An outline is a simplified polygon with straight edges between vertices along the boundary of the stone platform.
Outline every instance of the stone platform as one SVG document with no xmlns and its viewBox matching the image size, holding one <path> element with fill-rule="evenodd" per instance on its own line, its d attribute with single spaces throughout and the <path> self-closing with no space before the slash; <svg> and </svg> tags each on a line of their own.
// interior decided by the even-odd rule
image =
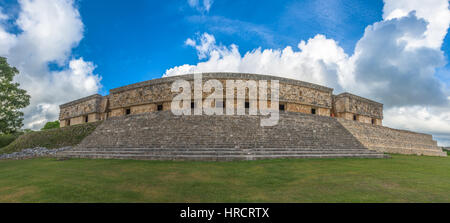
<svg viewBox="0 0 450 223">
<path fill-rule="evenodd" d="M 82 141 L 80 145 L 71 150 L 64 151 L 56 154 L 60 157 L 95 158 L 137 159 L 154 160 L 206 160 L 213 161 L 224 160 L 250 160 L 276 158 L 338 158 L 347 157 L 370 158 L 381 158 L 388 157 L 383 152 L 372 151 L 367 148 L 335 118 L 315 115 L 290 112 L 281 112 L 278 125 L 271 127 L 260 127 L 260 116 L 205 116 L 175 116 L 169 111 L 161 111 L 141 114 L 109 118 L 99 125 L 96 130 Z"/>
<path fill-rule="evenodd" d="M 441 149 L 443 148 L 437 146 L 437 141 L 433 140 L 432 135 L 402 130 L 394 129 L 386 127 L 351 121 L 340 118 L 336 119 L 368 149 L 386 153 L 409 154 L 435 156 L 447 156 L 447 153 Z"/>
</svg>

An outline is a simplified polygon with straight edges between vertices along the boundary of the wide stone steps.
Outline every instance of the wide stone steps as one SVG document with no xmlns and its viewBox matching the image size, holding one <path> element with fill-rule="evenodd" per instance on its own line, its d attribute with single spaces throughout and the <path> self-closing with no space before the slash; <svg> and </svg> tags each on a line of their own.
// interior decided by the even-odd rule
<svg viewBox="0 0 450 223">
<path fill-rule="evenodd" d="M 102 158 L 164 160 L 237 160 L 283 158 L 331 158 L 346 157 L 379 158 L 386 157 L 383 153 L 368 150 L 334 118 L 321 116 L 296 113 L 282 112 L 278 124 L 271 127 L 260 127 L 261 116 L 230 116 L 226 115 L 218 116 L 175 116 L 169 111 L 142 114 L 111 118 L 105 121 L 90 135 L 83 140 L 75 149 L 58 153 L 58 157 L 91 158 Z"/>
<path fill-rule="evenodd" d="M 88 154 L 112 154 L 117 155 L 121 154 L 134 155 L 291 155 L 314 154 L 347 154 L 351 153 L 364 154 L 378 154 L 378 153 L 363 149 L 356 150 L 281 150 L 283 149 L 275 150 L 268 150 L 260 151 L 256 150 L 240 151 L 214 150 L 199 151 L 181 150 L 168 150 L 164 151 L 150 150 L 127 150 L 118 149 L 114 150 L 106 151 L 96 150 L 92 151 L 84 150 L 76 150 L 67 152 L 63 152 L 63 154 L 69 155 L 81 154 L 79 155 Z"/>
<path fill-rule="evenodd" d="M 57 157 L 82 158 L 111 159 L 127 159 L 150 160 L 187 160 L 210 161 L 220 161 L 243 160 L 253 160 L 283 158 L 386 158 L 386 155 L 378 153 L 356 153 L 353 151 L 350 153 L 316 153 L 294 154 L 223 154 L 219 153 L 211 154 L 134 154 L 100 153 L 69 153 L 57 154 Z"/>
<path fill-rule="evenodd" d="M 360 123 L 339 118 L 338 120 L 342 125 L 347 130 L 353 135 L 367 148 L 381 152 L 407 154 L 425 155 L 436 156 L 448 156 L 441 148 L 437 146 L 437 141 L 433 140 L 432 135 L 418 133 L 402 130 L 393 129 L 381 126 L 375 126 L 370 124 Z"/>
<path fill-rule="evenodd" d="M 139 152 L 199 152 L 207 152 L 211 151 L 218 152 L 261 152 L 284 151 L 292 151 L 296 152 L 305 151 L 309 152 L 320 151 L 366 151 L 370 152 L 370 150 L 357 148 L 341 149 L 329 149 L 307 148 L 257 148 L 247 149 L 225 148 L 76 148 L 69 151 L 102 152 L 118 151 Z"/>
<path fill-rule="evenodd" d="M 372 146 L 371 149 L 382 152 L 391 153 L 410 154 L 422 155 L 433 156 L 447 156 L 447 153 L 444 151 L 436 149 L 423 149 L 411 148 L 397 147 L 377 146 Z"/>
<path fill-rule="evenodd" d="M 191 149 L 185 148 L 74 148 L 76 149 L 59 152 L 56 157 L 77 158 L 88 158 L 111 159 L 129 159 L 152 160 L 192 160 L 215 161 L 242 160 L 251 160 L 281 158 L 345 158 L 386 158 L 387 156 L 383 154 L 365 149 L 336 149 L 290 148 L 262 148 L 246 149 L 224 148 L 217 149 L 213 148 L 195 148 Z"/>
</svg>

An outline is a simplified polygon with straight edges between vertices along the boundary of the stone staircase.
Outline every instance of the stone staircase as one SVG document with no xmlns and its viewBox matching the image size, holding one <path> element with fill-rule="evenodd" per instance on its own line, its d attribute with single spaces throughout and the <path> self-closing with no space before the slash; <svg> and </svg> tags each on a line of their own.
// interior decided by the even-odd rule
<svg viewBox="0 0 450 223">
<path fill-rule="evenodd" d="M 71 150 L 63 151 L 56 155 L 60 157 L 95 158 L 137 159 L 154 160 L 252 160 L 274 158 L 336 158 L 345 157 L 378 158 L 387 157 L 382 153 L 368 150 L 348 131 L 334 118 L 308 114 L 281 112 L 279 124 L 272 127 L 260 127 L 260 116 L 205 116 L 175 116 L 169 111 L 156 112 L 110 118 L 102 123 L 94 132 L 83 140 L 80 145 Z"/>
<path fill-rule="evenodd" d="M 438 146 L 436 141 L 432 139 L 432 135 L 412 132 L 410 131 L 394 129 L 382 126 L 378 126 L 370 124 L 356 122 L 338 118 L 337 120 L 350 132 L 366 147 L 371 150 L 388 153 L 410 154 L 434 156 L 447 156 L 447 153 Z"/>
<path fill-rule="evenodd" d="M 184 149 L 178 148 L 174 149 L 136 148 L 93 148 L 89 149 L 77 149 L 73 151 L 68 151 L 62 152 L 57 155 L 59 157 L 84 158 L 119 159 L 166 160 L 190 160 L 213 161 L 249 160 L 276 158 L 352 158 L 383 158 L 387 156 L 365 149 L 330 150 L 318 149 L 285 149 L 281 148 L 269 149 L 220 149 L 216 148 L 190 149 Z"/>
</svg>

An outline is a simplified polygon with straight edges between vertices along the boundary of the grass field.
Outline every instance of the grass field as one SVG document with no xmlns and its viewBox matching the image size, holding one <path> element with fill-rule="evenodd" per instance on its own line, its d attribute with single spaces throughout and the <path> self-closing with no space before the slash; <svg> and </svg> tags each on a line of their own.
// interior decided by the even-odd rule
<svg viewBox="0 0 450 223">
<path fill-rule="evenodd" d="M 158 161 L 103 160 L 74 159 L 63 161 L 53 159 L 7 160 L 0 161 L 0 202 L 450 202 L 450 157 L 436 157 L 393 155 L 391 159 L 304 159 L 225 162 L 180 162 Z"/>
</svg>

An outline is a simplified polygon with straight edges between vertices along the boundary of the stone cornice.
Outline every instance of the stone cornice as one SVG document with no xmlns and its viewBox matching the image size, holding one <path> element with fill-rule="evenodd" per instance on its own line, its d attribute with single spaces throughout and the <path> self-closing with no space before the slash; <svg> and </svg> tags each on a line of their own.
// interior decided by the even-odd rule
<svg viewBox="0 0 450 223">
<path fill-rule="evenodd" d="M 383 104 L 366 98 L 359 96 L 346 92 L 333 96 L 336 98 L 346 97 L 354 99 L 361 101 L 366 102 L 370 104 L 373 104 L 377 106 L 383 106 Z"/>
<path fill-rule="evenodd" d="M 59 106 L 61 108 L 59 109 L 70 107 L 70 106 L 74 105 L 87 101 L 94 99 L 100 99 L 100 100 L 104 97 L 99 94 L 96 94 L 92 95 L 82 98 L 66 103 Z"/>
<path fill-rule="evenodd" d="M 319 85 L 302 81 L 274 76 L 256 74 L 240 73 L 213 72 L 215 73 L 202 73 L 202 79 L 232 79 L 255 80 L 277 80 L 282 83 L 290 84 L 309 88 L 331 93 L 333 89 Z M 110 94 L 112 94 L 134 89 L 153 85 L 166 83 L 170 83 L 176 80 L 183 79 L 189 81 L 194 79 L 194 74 L 187 74 L 183 75 L 154 79 L 133 84 L 113 89 L 110 90 Z"/>
</svg>

